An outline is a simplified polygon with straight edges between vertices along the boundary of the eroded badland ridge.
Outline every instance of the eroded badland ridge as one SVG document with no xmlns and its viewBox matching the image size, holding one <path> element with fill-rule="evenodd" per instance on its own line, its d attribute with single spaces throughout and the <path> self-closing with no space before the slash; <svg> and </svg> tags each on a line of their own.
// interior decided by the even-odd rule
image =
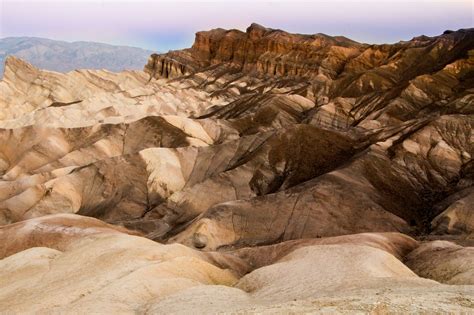
<svg viewBox="0 0 474 315">
<path fill-rule="evenodd" d="M 84 312 L 187 313 L 191 311 L 261 313 L 326 311 L 343 313 L 474 312 L 474 134 L 474 28 L 447 32 L 435 37 L 422 36 L 390 45 L 361 44 L 341 36 L 291 34 L 253 24 L 246 31 L 217 29 L 198 33 L 192 48 L 151 56 L 143 71 L 112 72 L 97 70 L 77 70 L 65 74 L 40 70 L 15 57 L 8 57 L 0 90 L 0 269 L 0 309 L 16 312 Z"/>
</svg>

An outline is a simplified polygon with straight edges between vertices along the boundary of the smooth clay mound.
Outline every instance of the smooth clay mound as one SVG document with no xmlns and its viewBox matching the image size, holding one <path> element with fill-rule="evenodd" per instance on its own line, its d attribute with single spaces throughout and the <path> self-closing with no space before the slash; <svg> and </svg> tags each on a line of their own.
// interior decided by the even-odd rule
<svg viewBox="0 0 474 315">
<path fill-rule="evenodd" d="M 86 218 L 71 215 L 66 218 L 59 216 L 49 217 L 49 225 L 64 228 L 65 224 L 82 236 L 61 240 L 61 250 L 45 247 L 42 239 L 30 239 L 29 247 L 0 261 L 1 277 L 4 281 L 0 293 L 0 305 L 2 309 L 20 313 L 61 313 L 74 314 L 87 312 L 140 313 L 190 312 L 197 307 L 203 312 L 260 312 L 282 310 L 307 311 L 310 305 L 319 305 L 320 309 L 345 312 L 374 310 L 381 307 L 388 311 L 435 311 L 441 307 L 446 311 L 469 311 L 468 302 L 474 291 L 471 286 L 449 286 L 419 277 L 389 251 L 403 252 L 408 246 L 417 247 L 416 242 L 397 234 L 379 235 L 375 234 L 357 235 L 331 239 L 320 239 L 321 244 L 303 244 L 281 257 L 251 271 L 250 263 L 234 253 L 203 253 L 178 244 L 162 245 L 142 237 L 125 234 L 116 230 L 103 228 L 100 233 L 88 234 L 94 224 L 85 224 Z M 252 255 L 268 257 L 266 248 L 254 247 Z M 25 228 L 15 224 L 7 227 L 18 232 Z M 249 274 L 240 277 L 246 267 Z M 415 303 L 411 295 L 418 291 Z M 25 222 L 34 225 L 36 218 Z M 452 304 L 457 299 L 465 304 Z"/>
</svg>

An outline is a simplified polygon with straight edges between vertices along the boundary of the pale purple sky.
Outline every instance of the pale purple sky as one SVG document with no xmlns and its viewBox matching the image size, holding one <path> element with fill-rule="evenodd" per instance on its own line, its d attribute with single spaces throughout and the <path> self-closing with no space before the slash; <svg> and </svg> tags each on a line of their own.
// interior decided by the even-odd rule
<svg viewBox="0 0 474 315">
<path fill-rule="evenodd" d="M 325 33 L 329 35 L 343 35 L 358 41 L 372 43 L 389 43 L 408 39 L 420 35 L 440 35 L 444 30 L 474 27 L 474 0 L 356 0 L 292 1 L 288 0 L 266 1 L 262 0 L 226 1 L 179 1 L 124 0 L 120 1 L 106 0 L 63 1 L 25 0 L 0 0 L 0 38 L 15 36 L 31 36 L 70 41 L 84 40 L 135 46 L 161 51 L 188 47 L 192 44 L 195 32 L 218 27 L 244 29 L 253 22 L 272 28 L 278 28 L 297 33 Z"/>
</svg>

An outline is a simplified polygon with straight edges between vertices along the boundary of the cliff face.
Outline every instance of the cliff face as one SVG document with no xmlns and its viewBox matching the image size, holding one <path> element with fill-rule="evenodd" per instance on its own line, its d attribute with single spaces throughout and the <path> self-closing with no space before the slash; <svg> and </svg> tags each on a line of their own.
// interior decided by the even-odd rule
<svg viewBox="0 0 474 315">
<path fill-rule="evenodd" d="M 189 74 L 213 65 L 224 63 L 237 68 L 241 71 L 257 73 L 261 75 L 316 78 L 319 74 L 332 80 L 362 73 L 371 70 L 380 72 L 389 71 L 395 80 L 408 79 L 419 73 L 435 71 L 466 53 L 466 49 L 473 46 L 472 30 L 461 30 L 457 32 L 451 32 L 432 38 L 424 36 L 417 37 L 412 40 L 391 45 L 375 45 L 361 44 L 341 36 L 331 37 L 323 34 L 309 35 L 291 34 L 283 31 L 266 28 L 257 24 L 252 24 L 246 31 L 217 29 L 197 33 L 192 48 L 160 55 L 152 55 L 145 69 L 156 77 L 174 77 L 185 74 Z"/>
<path fill-rule="evenodd" d="M 374 45 L 360 44 L 343 37 L 330 37 L 322 34 L 312 35 L 290 34 L 280 30 L 272 30 L 253 24 L 245 31 L 216 29 L 197 33 L 194 45 L 188 49 L 151 56 L 144 70 L 155 78 L 179 78 L 185 75 L 204 87 L 208 86 L 213 95 L 222 95 L 234 91 L 245 95 L 256 78 L 263 81 L 259 88 L 266 90 L 284 86 L 316 103 L 307 119 L 326 125 L 343 128 L 368 122 L 385 125 L 427 114 L 452 113 L 471 113 L 472 109 L 464 104 L 471 102 L 472 71 L 474 36 L 474 29 L 465 29 L 432 37 L 422 36 L 390 45 Z M 216 114 L 229 117 L 231 105 L 220 109 Z M 213 73 L 207 80 L 202 77 L 202 73 Z"/>
<path fill-rule="evenodd" d="M 276 76 L 311 76 L 317 74 L 321 66 L 324 71 L 334 75 L 341 71 L 345 62 L 361 52 L 363 45 L 343 37 L 331 37 L 323 34 L 311 35 L 304 35 L 292 34 L 279 30 L 269 29 L 253 23 L 246 31 L 217 29 L 209 31 L 196 33 L 195 42 L 189 50 L 176 51 L 163 55 L 153 55 L 147 66 L 146 70 L 164 77 L 190 73 L 198 69 L 225 62 L 244 71 Z"/>
<path fill-rule="evenodd" d="M 255 71 L 259 73 L 277 76 L 311 76 L 318 72 L 319 67 L 327 67 L 326 71 L 336 73 L 341 70 L 344 63 L 350 58 L 358 54 L 363 46 L 348 39 L 331 37 L 322 34 L 312 35 L 297 35 L 278 30 L 269 29 L 253 23 L 245 33 L 234 30 L 226 31 L 221 29 L 208 32 L 197 32 L 195 41 L 190 53 L 205 64 L 217 64 L 223 62 L 228 62 L 234 65 L 241 67 L 243 71 Z"/>
</svg>

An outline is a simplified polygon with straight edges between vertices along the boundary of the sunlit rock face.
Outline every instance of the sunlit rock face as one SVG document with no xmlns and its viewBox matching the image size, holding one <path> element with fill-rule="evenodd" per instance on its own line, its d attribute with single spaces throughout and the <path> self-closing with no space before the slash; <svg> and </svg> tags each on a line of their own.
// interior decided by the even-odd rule
<svg viewBox="0 0 474 315">
<path fill-rule="evenodd" d="M 151 56 L 143 71 L 112 72 L 100 70 L 79 70 L 63 74 L 38 69 L 17 58 L 8 57 L 0 90 L 0 277 L 0 308 L 19 313 L 49 312 L 66 313 L 188 313 L 197 309 L 207 312 L 309 312 L 313 310 L 343 312 L 472 312 L 474 300 L 472 251 L 474 222 L 474 29 L 465 29 L 433 37 L 423 36 L 390 45 L 365 45 L 343 37 L 292 34 L 253 24 L 246 31 L 217 29 L 198 33 L 192 48 Z"/>
</svg>

